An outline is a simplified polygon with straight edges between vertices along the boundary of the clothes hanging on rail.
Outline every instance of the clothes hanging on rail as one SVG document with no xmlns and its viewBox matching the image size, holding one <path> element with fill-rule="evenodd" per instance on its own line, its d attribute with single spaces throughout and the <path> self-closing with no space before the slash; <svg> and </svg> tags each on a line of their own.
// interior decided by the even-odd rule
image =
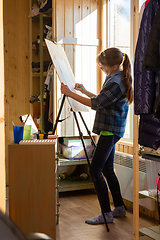
<svg viewBox="0 0 160 240">
<path fill-rule="evenodd" d="M 150 33 L 148 39 L 145 54 L 144 63 L 145 69 L 156 72 L 160 71 L 160 8 L 159 8 L 154 19 Z M 154 104 L 154 109 L 153 109 L 155 117 L 159 119 L 160 117 L 160 75 L 159 73 L 158 87 L 156 84 L 156 98 Z"/>
<path fill-rule="evenodd" d="M 151 0 L 146 0 L 142 5 L 140 9 L 139 18 L 139 22 L 138 23 L 140 29 L 140 26 L 143 14 L 145 8 L 149 2 Z"/>
<path fill-rule="evenodd" d="M 145 7 L 142 18 L 137 42 L 135 54 L 134 69 L 134 92 L 135 114 L 139 115 L 140 114 L 152 114 L 153 112 L 153 106 L 155 98 L 155 78 L 157 77 L 154 72 L 148 71 L 145 69 L 144 64 L 144 59 L 146 46 L 148 39 L 148 38 L 152 25 L 155 15 L 158 9 L 160 4 L 160 0 L 150 0 L 146 7 Z"/>
<path fill-rule="evenodd" d="M 157 72 L 160 71 L 160 8 L 159 8 L 153 21 L 152 27 L 150 32 L 149 35 L 145 52 L 144 63 L 145 69 L 151 71 Z"/>
<path fill-rule="evenodd" d="M 154 104 L 156 95 L 156 89 L 158 81 L 158 74 L 160 73 L 146 70 L 144 64 L 144 60 L 146 47 L 149 35 L 152 27 L 153 21 L 158 10 L 160 5 L 160 0 L 150 0 L 146 6 L 144 10 L 140 26 L 138 38 L 136 48 L 135 54 L 134 71 L 134 110 L 135 114 L 140 115 L 139 128 L 139 144 L 148 147 L 156 149 L 160 146 L 160 120 L 156 118 L 153 113 Z"/>
</svg>

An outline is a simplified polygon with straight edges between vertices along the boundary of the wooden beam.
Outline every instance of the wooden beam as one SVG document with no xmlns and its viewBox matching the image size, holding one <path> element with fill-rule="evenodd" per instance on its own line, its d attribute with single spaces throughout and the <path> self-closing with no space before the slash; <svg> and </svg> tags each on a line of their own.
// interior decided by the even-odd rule
<svg viewBox="0 0 160 240">
<path fill-rule="evenodd" d="M 53 93 L 52 97 L 53 115 L 53 124 L 55 123 L 56 115 L 56 109 L 58 109 L 54 107 L 56 106 L 57 93 L 56 88 L 57 90 L 57 75 L 54 67 L 53 74 L 53 82 L 52 86 L 53 90 L 52 93 L 53 91 L 52 95 Z M 52 0 L 52 40 L 55 41 L 56 41 L 56 32 L 57 34 L 56 27 L 56 0 Z"/>
<path fill-rule="evenodd" d="M 40 104 L 41 120 L 41 132 L 44 132 L 44 101 L 43 97 L 44 91 L 44 84 L 43 69 L 43 44 L 40 44 L 40 95 L 41 99 Z M 43 13 L 40 13 L 40 38 L 40 42 L 43 43 Z"/>
<path fill-rule="evenodd" d="M 99 46 L 97 48 L 97 54 L 98 54 L 102 51 L 103 47 L 102 41 L 103 39 L 103 0 L 99 0 L 97 3 L 97 37 L 99 40 Z M 97 93 L 99 93 L 101 89 L 103 77 L 103 74 L 99 67 L 97 65 Z"/>
<path fill-rule="evenodd" d="M 1 152 L 0 163 L 0 210 L 5 213 L 6 205 L 6 197 L 5 176 L 5 131 L 4 108 L 4 67 L 4 36 L 3 29 L 3 0 L 0 0 L 0 30 L 1 28 L 0 35 L 0 63 L 1 61 L 0 67 L 0 71 L 1 75 L 0 82 L 1 95 L 0 100 L 0 133 L 1 131 L 0 138 L 0 148 Z"/>
<path fill-rule="evenodd" d="M 28 68 L 29 76 L 29 87 L 30 97 L 33 93 L 33 89 L 32 74 L 32 70 L 31 65 L 32 67 L 31 63 L 32 65 L 32 18 L 28 18 L 29 24 L 29 33 L 28 38 L 29 36 L 29 50 L 28 48 L 29 56 L 28 54 L 29 59 L 29 63 L 28 67 L 29 69 Z M 29 13 L 31 12 L 32 8 L 32 0 L 29 0 L 28 4 L 29 6 Z M 30 113 L 33 117 L 33 107 L 31 103 L 30 106 Z"/>
<path fill-rule="evenodd" d="M 138 153 L 139 149 L 138 140 L 138 116 L 134 115 L 133 118 L 133 240 L 138 240 L 139 238 L 139 157 Z M 134 60 L 134 56 L 137 40 L 138 32 L 138 28 L 139 8 L 139 1 L 137 0 L 133 0 L 131 8 L 132 21 L 131 22 L 133 23 L 131 27 L 132 35 L 132 42 L 131 44 L 133 52 L 132 57 L 133 62 Z"/>
</svg>

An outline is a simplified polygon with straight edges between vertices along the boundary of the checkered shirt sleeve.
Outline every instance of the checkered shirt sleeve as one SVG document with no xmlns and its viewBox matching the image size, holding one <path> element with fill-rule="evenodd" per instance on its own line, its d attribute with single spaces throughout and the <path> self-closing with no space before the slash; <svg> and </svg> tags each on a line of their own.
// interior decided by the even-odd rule
<svg viewBox="0 0 160 240">
<path fill-rule="evenodd" d="M 119 85 L 114 82 L 107 84 L 106 88 L 105 86 L 104 86 L 101 91 L 99 95 L 96 96 L 98 97 L 92 97 L 91 100 L 91 107 L 92 109 L 97 111 L 97 110 L 108 107 L 109 106 L 115 102 L 119 99 L 120 99 L 123 94 L 120 89 Z"/>
</svg>

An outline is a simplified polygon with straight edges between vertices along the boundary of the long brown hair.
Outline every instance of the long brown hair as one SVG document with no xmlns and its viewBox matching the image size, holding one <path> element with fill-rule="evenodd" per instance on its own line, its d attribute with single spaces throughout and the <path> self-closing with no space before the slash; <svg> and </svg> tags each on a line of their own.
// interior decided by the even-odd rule
<svg viewBox="0 0 160 240">
<path fill-rule="evenodd" d="M 133 92 L 132 81 L 131 70 L 131 66 L 130 61 L 128 55 L 123 53 L 117 48 L 116 48 L 112 47 L 114 48 L 109 48 L 103 51 L 98 55 L 96 60 L 98 65 L 102 66 L 106 66 L 113 67 L 114 65 L 118 65 L 119 67 L 122 63 L 123 71 L 122 71 L 124 78 L 123 76 L 122 82 L 123 80 L 127 91 L 127 92 L 126 96 L 128 104 L 131 104 L 133 101 Z"/>
</svg>

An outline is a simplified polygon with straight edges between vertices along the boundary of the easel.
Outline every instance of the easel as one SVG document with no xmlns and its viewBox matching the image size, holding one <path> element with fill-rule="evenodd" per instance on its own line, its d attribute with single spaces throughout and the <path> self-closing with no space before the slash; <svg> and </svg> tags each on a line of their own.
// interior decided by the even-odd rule
<svg viewBox="0 0 160 240">
<path fill-rule="evenodd" d="M 99 196 L 95 182 L 95 178 L 94 180 L 91 170 L 90 162 L 89 159 L 86 149 L 83 138 L 83 133 L 81 132 L 77 117 L 75 112 L 71 109 L 73 113 L 77 126 L 79 133 L 79 135 L 81 139 L 85 154 L 89 168 L 89 170 L 92 180 L 94 184 L 95 188 L 98 198 L 99 202 L 102 212 L 106 227 L 108 232 L 109 232 L 109 230 L 106 219 L 104 213 L 102 206 L 100 197 Z M 55 133 L 59 119 L 64 103 L 66 97 L 64 94 L 62 100 L 60 107 L 56 120 L 53 130 L 53 132 L 51 133 L 55 134 Z M 78 112 L 84 125 L 91 140 L 93 145 L 96 147 L 96 145 L 87 126 L 85 122 L 81 113 L 82 112 Z"/>
</svg>

